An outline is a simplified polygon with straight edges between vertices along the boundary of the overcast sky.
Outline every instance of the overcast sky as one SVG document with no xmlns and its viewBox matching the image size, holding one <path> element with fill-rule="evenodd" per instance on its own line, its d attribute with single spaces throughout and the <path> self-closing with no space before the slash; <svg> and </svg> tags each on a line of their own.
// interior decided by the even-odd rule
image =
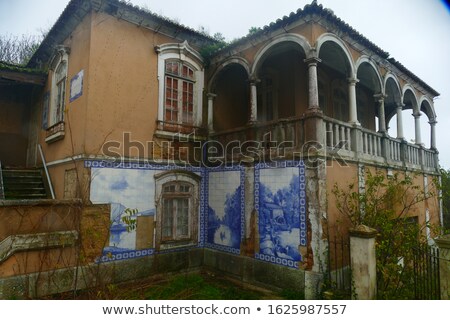
<svg viewBox="0 0 450 320">
<path fill-rule="evenodd" d="M 320 0 L 318 1 L 355 29 L 384 50 L 441 94 L 435 101 L 438 124 L 437 129 L 437 146 L 440 153 L 441 166 L 450 169 L 450 11 L 442 0 Z M 133 4 L 142 5 L 156 13 L 170 17 L 183 24 L 196 29 L 201 26 L 211 33 L 221 32 L 228 41 L 245 35 L 250 27 L 261 27 L 298 9 L 312 1 L 298 0 L 225 0 L 191 0 L 187 1 L 173 0 L 131 0 Z M 41 0 L 37 1 L 25 0 L 0 0 L 0 34 L 33 34 L 50 28 L 59 16 L 69 0 Z M 414 139 L 414 118 L 404 116 L 405 135 L 408 140 Z M 429 127 L 425 114 L 421 117 L 422 139 L 429 148 Z M 391 127 L 396 126 L 391 121 Z"/>
</svg>

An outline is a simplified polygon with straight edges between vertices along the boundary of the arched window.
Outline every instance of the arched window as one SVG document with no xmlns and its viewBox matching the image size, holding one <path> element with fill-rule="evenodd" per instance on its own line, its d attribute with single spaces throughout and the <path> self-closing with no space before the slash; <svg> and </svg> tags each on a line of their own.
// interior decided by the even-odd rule
<svg viewBox="0 0 450 320">
<path fill-rule="evenodd" d="M 167 131 L 186 133 L 193 127 L 198 127 L 202 125 L 202 98 L 204 82 L 203 60 L 200 54 L 196 52 L 186 41 L 182 43 L 170 43 L 161 45 L 156 47 L 158 55 L 159 102 L 158 103 L 158 130 Z"/>
<path fill-rule="evenodd" d="M 49 95 L 44 100 L 43 123 L 43 128 L 47 130 L 46 139 L 44 140 L 48 143 L 64 138 L 65 133 L 64 124 L 65 97 L 66 93 L 66 87 L 68 68 L 68 60 L 69 48 L 62 46 L 58 46 L 55 54 L 50 63 L 50 68 L 53 72 L 51 74 L 51 87 Z"/>
<path fill-rule="evenodd" d="M 165 65 L 165 94 L 164 117 L 164 121 L 192 125 L 194 118 L 194 83 L 195 85 L 194 69 L 188 65 L 188 64 L 178 60 L 166 60 Z"/>
<path fill-rule="evenodd" d="M 193 172 L 175 170 L 159 173 L 155 175 L 156 212 L 156 249 L 159 250 L 169 249 L 175 247 L 196 245 L 198 243 L 199 207 L 199 185 L 201 177 Z"/>
<path fill-rule="evenodd" d="M 53 125 L 64 120 L 65 96 L 66 83 L 67 69 L 67 61 L 61 61 L 58 66 L 56 70 L 54 79 L 55 83 L 54 88 L 55 88 L 54 97 L 54 104 L 52 112 L 52 117 Z"/>
</svg>

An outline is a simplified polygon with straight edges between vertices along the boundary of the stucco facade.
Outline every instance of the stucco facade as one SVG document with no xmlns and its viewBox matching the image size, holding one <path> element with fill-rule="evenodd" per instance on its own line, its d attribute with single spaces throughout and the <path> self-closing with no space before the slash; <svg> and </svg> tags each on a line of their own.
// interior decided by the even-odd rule
<svg viewBox="0 0 450 320">
<path fill-rule="evenodd" d="M 32 167 L 44 165 L 36 147 L 42 147 L 56 199 L 79 198 L 86 204 L 111 204 L 111 235 L 97 261 L 112 262 L 184 250 L 205 249 L 202 263 L 258 283 L 265 262 L 301 271 L 302 279 L 297 285 L 306 287 L 311 298 L 326 266 L 327 237 L 341 228 L 344 235 L 348 226 L 341 224 L 332 189 L 336 183 L 345 188 L 351 182 L 363 188 L 365 170 L 417 175 L 414 182 L 424 190 L 440 174 L 435 139 L 436 115 L 432 100 L 439 94 L 382 50 L 316 2 L 227 46 L 221 46 L 212 38 L 120 1 L 73 0 L 67 7 L 26 67 L 45 70 L 45 82 L 28 90 L 29 102 L 9 98 L 10 93 L 0 86 L 0 122 L 6 119 L 10 126 L 1 126 L 1 136 L 17 134 L 17 165 Z M 416 206 L 407 215 L 417 217 L 418 223 L 440 223 L 439 204 L 435 196 Z M 404 141 L 402 109 L 414 112 L 416 133 L 415 144 Z M 421 140 L 421 130 L 431 130 L 430 149 L 425 148 Z M 222 254 L 237 260 L 235 267 L 221 265 Z M 420 128 L 419 116 L 428 116 L 431 128 Z M 2 164 L 16 165 L 0 153 Z M 390 136 L 389 127 L 397 126 L 397 137 Z"/>
</svg>

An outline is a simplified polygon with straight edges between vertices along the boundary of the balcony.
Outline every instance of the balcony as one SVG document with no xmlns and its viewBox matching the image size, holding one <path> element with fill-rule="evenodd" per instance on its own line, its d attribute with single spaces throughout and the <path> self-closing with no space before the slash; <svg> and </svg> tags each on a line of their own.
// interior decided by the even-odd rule
<svg viewBox="0 0 450 320">
<path fill-rule="evenodd" d="M 64 138 L 65 134 L 65 124 L 62 120 L 53 125 L 48 128 L 46 132 L 46 140 L 45 138 L 46 143 L 51 143 L 55 141 L 57 141 Z"/>
<path fill-rule="evenodd" d="M 436 172 L 438 168 L 438 151 L 427 149 L 422 146 L 409 143 L 404 140 L 398 139 L 338 120 L 327 117 L 319 113 L 312 117 L 307 115 L 267 122 L 259 122 L 236 128 L 210 134 L 209 139 L 221 145 L 224 151 L 224 155 L 227 160 L 239 161 L 241 156 L 248 156 L 248 150 L 244 147 L 244 143 L 253 147 L 258 146 L 259 157 L 272 155 L 271 160 L 275 160 L 277 155 L 287 157 L 291 155 L 306 156 L 306 153 L 313 151 L 322 156 L 331 157 L 338 155 L 341 159 L 351 161 L 360 161 L 370 164 L 386 165 L 391 167 L 406 168 L 430 172 Z M 238 154 L 235 149 L 241 145 L 242 154 Z M 251 156 L 255 155 L 254 149 Z"/>
</svg>

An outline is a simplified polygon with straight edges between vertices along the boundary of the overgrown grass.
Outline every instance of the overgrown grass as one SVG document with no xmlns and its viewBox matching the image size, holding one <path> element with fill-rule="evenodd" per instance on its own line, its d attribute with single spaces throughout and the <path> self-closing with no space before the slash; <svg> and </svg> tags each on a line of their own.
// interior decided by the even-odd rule
<svg viewBox="0 0 450 320">
<path fill-rule="evenodd" d="M 251 290 L 227 280 L 213 276 L 201 274 L 184 274 L 174 276 L 168 279 L 148 280 L 139 283 L 127 284 L 111 284 L 101 288 L 94 288 L 80 291 L 74 296 L 69 294 L 65 294 L 52 298 L 61 299 L 88 299 L 131 300 L 251 300 L 268 299 L 262 292 Z"/>
<path fill-rule="evenodd" d="M 158 299 L 162 300 L 171 299 L 183 299 L 206 300 L 223 300 L 236 299 L 241 300 L 260 299 L 262 294 L 254 291 L 250 291 L 219 279 L 214 279 L 214 281 L 210 279 L 206 280 L 203 276 L 196 274 L 192 274 L 190 275 L 180 275 L 176 276 L 167 283 L 162 285 L 148 288 L 144 294 L 146 299 Z"/>
</svg>

